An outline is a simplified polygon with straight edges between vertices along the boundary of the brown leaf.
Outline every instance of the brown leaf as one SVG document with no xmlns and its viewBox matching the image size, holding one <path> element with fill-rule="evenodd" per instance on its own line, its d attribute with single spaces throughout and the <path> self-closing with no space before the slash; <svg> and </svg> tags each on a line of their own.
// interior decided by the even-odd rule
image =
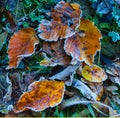
<svg viewBox="0 0 120 118">
<path fill-rule="evenodd" d="M 17 68 L 17 67 L 19 64 L 23 57 L 27 57 L 33 54 L 35 50 L 35 45 L 39 43 L 39 41 L 37 39 L 35 35 L 35 32 L 33 28 L 25 28 L 21 30 L 16 33 L 14 33 L 14 34 L 11 38 L 9 42 L 8 51 L 9 60 L 9 64 L 7 68 L 7 69 L 16 68 Z"/>
<path fill-rule="evenodd" d="M 107 65 L 107 69 L 109 70 L 106 70 L 108 76 L 108 80 L 109 79 L 114 83 L 118 83 L 116 84 L 120 85 L 120 65 L 118 60 L 117 62 L 110 64 L 112 65 Z"/>
<path fill-rule="evenodd" d="M 51 56 L 52 58 L 49 59 L 47 56 L 46 59 L 40 62 L 41 65 L 51 66 L 62 65 L 66 66 L 70 64 L 71 60 L 71 57 L 66 54 L 63 48 L 64 42 L 64 40 L 59 40 L 56 42 L 43 42 L 42 49 L 42 51 Z"/>
<path fill-rule="evenodd" d="M 107 78 L 107 76 L 103 69 L 96 65 L 91 65 L 93 66 L 84 66 L 82 70 L 82 76 L 83 76 L 85 80 L 92 82 L 101 82 L 106 80 Z"/>
<path fill-rule="evenodd" d="M 65 88 L 64 83 L 65 82 L 55 81 L 49 81 L 45 80 L 40 82 L 39 81 L 33 82 L 29 87 L 27 92 L 23 93 L 23 94 L 17 103 L 15 107 L 14 105 L 14 112 L 17 113 L 24 111 L 28 109 L 30 109 L 34 111 L 41 111 L 49 107 L 53 107 L 61 103 L 64 93 Z"/>
<path fill-rule="evenodd" d="M 79 28 L 79 23 L 81 12 L 80 5 L 78 4 L 65 2 L 63 1 L 60 2 L 56 5 L 54 9 L 53 8 L 50 15 L 53 19 L 54 20 L 60 22 L 64 24 L 65 24 L 69 25 L 74 31 L 78 26 Z"/>
<path fill-rule="evenodd" d="M 80 7 L 78 4 L 70 4 L 66 2 L 62 1 L 58 3 L 55 7 L 50 14 L 50 15 L 52 18 L 52 20 L 50 21 L 46 20 L 42 20 L 39 26 L 38 31 L 39 32 L 41 33 L 38 35 L 42 40 L 49 41 L 57 41 L 59 37 L 61 39 L 69 37 L 73 35 L 74 34 L 75 34 L 76 29 L 79 25 L 79 21 L 81 12 Z"/>
<path fill-rule="evenodd" d="M 6 10 L 3 11 L 5 16 L 7 20 L 10 24 L 10 27 L 12 31 L 15 31 L 16 29 L 16 25 L 14 20 L 10 12 Z"/>
<path fill-rule="evenodd" d="M 83 61 L 87 64 L 90 65 L 94 63 L 94 55 L 95 55 L 97 50 L 100 50 L 100 40 L 102 37 L 100 32 L 97 28 L 97 27 L 94 26 L 93 22 L 89 21 L 90 20 L 84 19 L 82 17 L 79 29 L 79 33 L 77 33 L 74 35 L 66 39 L 65 46 L 64 48 L 67 54 L 72 56 L 72 58 L 74 58 L 78 60 L 79 61 Z"/>
</svg>

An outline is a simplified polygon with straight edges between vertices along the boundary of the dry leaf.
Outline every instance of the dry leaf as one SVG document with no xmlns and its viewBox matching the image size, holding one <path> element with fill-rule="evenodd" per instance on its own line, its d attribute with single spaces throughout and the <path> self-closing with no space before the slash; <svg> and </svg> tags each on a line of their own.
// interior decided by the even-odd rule
<svg viewBox="0 0 120 118">
<path fill-rule="evenodd" d="M 120 67 L 119 62 L 115 62 L 117 63 L 112 63 L 111 65 L 107 65 L 107 69 L 109 70 L 106 70 L 107 76 L 108 74 L 108 79 L 109 79 L 114 83 L 118 83 L 116 84 L 120 85 Z"/>
<path fill-rule="evenodd" d="M 93 22 L 89 21 L 90 20 L 84 19 L 82 17 L 79 29 L 79 32 L 72 36 L 66 39 L 65 46 L 64 48 L 67 54 L 72 56 L 72 58 L 74 58 L 78 60 L 79 61 L 85 61 L 86 64 L 90 65 L 94 63 L 94 55 L 95 55 L 97 50 L 100 50 L 100 40 L 102 37 L 100 32 L 97 28 L 97 27 L 94 26 Z"/>
<path fill-rule="evenodd" d="M 110 93 L 108 94 L 110 98 L 115 102 L 113 103 L 118 103 L 116 104 L 120 105 L 120 96 L 118 92 L 119 91 L 117 86 L 110 86 L 106 87 L 106 93 Z"/>
<path fill-rule="evenodd" d="M 87 84 L 92 91 L 92 92 L 96 94 L 97 98 L 96 96 L 96 100 L 99 100 L 97 101 L 101 100 L 103 93 L 104 93 L 103 82 L 98 83 L 94 82 L 91 82 L 86 80 L 82 78 L 82 81 Z"/>
<path fill-rule="evenodd" d="M 39 26 L 39 30 L 37 31 L 41 33 L 38 35 L 42 40 L 49 41 L 49 42 L 52 41 L 57 41 L 59 37 L 61 39 L 74 35 L 73 34 L 75 33 L 70 27 L 65 24 L 63 24 L 60 22 L 54 21 L 52 20 L 51 22 L 47 20 L 42 20 L 40 25 Z"/>
<path fill-rule="evenodd" d="M 0 34 L 0 52 L 4 44 L 8 34 L 7 32 L 4 32 Z"/>
<path fill-rule="evenodd" d="M 67 67 L 62 71 L 56 74 L 51 77 L 49 77 L 49 79 L 54 80 L 54 79 L 61 80 L 65 80 L 70 79 L 70 76 L 73 77 L 74 72 L 75 72 L 80 65 L 80 63 L 75 64 L 77 65 L 70 65 Z M 73 78 L 71 78 L 71 79 L 72 79 Z M 69 82 L 68 81 L 68 83 L 69 83 Z"/>
<path fill-rule="evenodd" d="M 91 65 L 93 66 L 84 66 L 82 70 L 82 75 L 84 78 L 85 79 L 88 81 L 93 82 L 101 82 L 106 80 L 107 78 L 107 76 L 103 69 L 96 65 Z"/>
<path fill-rule="evenodd" d="M 92 91 L 86 84 L 79 80 L 75 79 L 73 79 L 73 81 L 72 86 L 76 88 L 87 98 L 91 100 L 92 100 L 96 101 L 97 99 L 97 95 L 93 92 Z"/>
<path fill-rule="evenodd" d="M 6 114 L 10 111 L 9 110 L 8 108 L 11 103 L 8 101 L 11 101 L 12 95 L 11 97 L 12 91 L 12 83 L 8 75 L 9 74 L 4 71 L 1 71 L 0 69 L 0 113 Z"/>
<path fill-rule="evenodd" d="M 16 25 L 14 19 L 9 11 L 5 10 L 3 12 L 8 22 L 9 24 L 10 22 L 10 29 L 13 31 L 17 30 L 16 29 Z"/>
<path fill-rule="evenodd" d="M 59 40 L 56 42 L 43 42 L 42 49 L 42 51 L 51 56 L 53 58 L 49 58 L 45 56 L 45 59 L 39 63 L 42 65 L 49 66 L 63 65 L 65 66 L 69 65 L 71 61 L 71 57 L 66 54 L 63 48 L 64 42 L 64 40 Z"/>
<path fill-rule="evenodd" d="M 50 15 L 52 18 L 52 20 L 50 21 L 46 20 L 42 20 L 39 26 L 38 31 L 41 34 L 37 35 L 43 40 L 48 41 L 57 41 L 59 37 L 61 39 L 66 38 L 71 36 L 76 33 L 75 32 L 76 28 L 79 26 L 80 16 L 81 12 L 80 7 L 78 4 L 70 4 L 66 2 L 62 1 L 60 2 L 59 2 L 51 12 Z"/>
<path fill-rule="evenodd" d="M 80 5 L 78 4 L 65 2 L 63 1 L 60 2 L 56 5 L 54 9 L 52 9 L 50 16 L 56 21 L 60 22 L 64 24 L 66 24 L 74 30 L 79 26 L 79 22 L 81 14 L 81 12 Z"/>
<path fill-rule="evenodd" d="M 15 107 L 14 105 L 14 112 L 16 113 L 24 111 L 28 109 L 30 109 L 34 111 L 41 111 L 49 107 L 53 107 L 61 103 L 64 93 L 65 89 L 64 82 L 56 81 L 49 81 L 45 80 L 40 82 L 39 81 L 33 82 L 29 87 L 27 92 L 23 93 L 23 94 L 17 103 Z"/>
<path fill-rule="evenodd" d="M 25 28 L 21 30 L 16 33 L 14 33 L 14 34 L 11 38 L 9 42 L 8 51 L 9 60 L 9 64 L 7 68 L 7 69 L 16 68 L 17 68 L 17 67 L 22 59 L 23 57 L 27 57 L 33 54 L 35 50 L 35 45 L 39 43 L 39 42 L 36 37 L 35 34 L 35 30 L 32 28 Z"/>
</svg>

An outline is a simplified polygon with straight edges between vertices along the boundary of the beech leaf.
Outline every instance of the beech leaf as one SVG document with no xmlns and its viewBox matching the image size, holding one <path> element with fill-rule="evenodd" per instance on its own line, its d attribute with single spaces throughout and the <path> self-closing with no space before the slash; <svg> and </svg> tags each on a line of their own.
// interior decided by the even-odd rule
<svg viewBox="0 0 120 118">
<path fill-rule="evenodd" d="M 35 35 L 35 30 L 32 28 L 25 28 L 21 30 L 16 33 L 14 33 L 14 34 L 9 41 L 8 52 L 9 60 L 9 64 L 7 68 L 7 69 L 16 68 L 17 68 L 17 67 L 22 59 L 22 58 L 27 57 L 31 55 L 35 52 L 35 45 L 39 43 L 39 42 Z"/>
<path fill-rule="evenodd" d="M 49 66 L 64 65 L 65 66 L 69 65 L 71 61 L 71 57 L 66 54 L 63 47 L 64 43 L 64 40 L 59 40 L 56 42 L 43 42 L 42 49 L 42 51 L 46 53 L 46 54 L 51 56 L 51 58 L 48 58 L 45 54 L 45 59 L 40 62 L 40 65 Z"/>
<path fill-rule="evenodd" d="M 80 32 L 78 32 L 74 35 L 70 37 L 65 40 L 65 44 L 64 48 L 67 54 L 72 56 L 72 58 L 77 59 L 79 61 L 83 61 L 87 64 L 90 65 L 94 63 L 94 55 L 95 55 L 97 50 L 100 50 L 100 40 L 102 37 L 100 32 L 97 27 L 94 26 L 93 22 L 89 21 L 90 20 L 84 19 L 83 18 L 79 21 L 81 21 L 80 26 L 78 30 Z"/>
<path fill-rule="evenodd" d="M 84 66 L 82 70 L 82 75 L 84 78 L 85 79 L 88 81 L 93 82 L 101 82 L 106 80 L 107 79 L 107 75 L 105 73 L 103 69 L 96 65 L 92 65 L 94 66 Z"/>
<path fill-rule="evenodd" d="M 41 34 L 37 35 L 43 40 L 48 41 L 57 41 L 59 37 L 61 39 L 66 38 L 73 35 L 74 34 L 75 34 L 76 29 L 79 25 L 80 18 L 81 14 L 81 10 L 79 5 L 77 4 L 72 4 L 62 1 L 60 2 L 59 2 L 51 12 L 50 15 L 52 18 L 52 20 L 50 21 L 46 20 L 42 20 L 39 26 L 38 31 Z"/>
<path fill-rule="evenodd" d="M 49 81 L 45 80 L 40 82 L 38 81 L 34 82 L 28 87 L 28 91 L 24 93 L 23 93 L 21 97 L 17 103 L 14 107 L 14 109 L 13 109 L 15 113 L 18 113 L 24 111 L 28 109 L 30 109 L 34 111 L 41 111 L 49 107 L 53 107 L 61 103 L 61 101 L 62 101 L 65 89 L 64 82 L 56 81 Z"/>
</svg>

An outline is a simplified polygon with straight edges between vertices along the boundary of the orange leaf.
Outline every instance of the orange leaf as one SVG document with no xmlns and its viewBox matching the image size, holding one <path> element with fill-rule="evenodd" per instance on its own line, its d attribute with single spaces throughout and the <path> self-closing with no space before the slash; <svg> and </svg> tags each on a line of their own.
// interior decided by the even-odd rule
<svg viewBox="0 0 120 118">
<path fill-rule="evenodd" d="M 72 4 L 66 3 L 63 1 L 62 1 L 58 3 L 55 7 L 50 14 L 50 15 L 52 18 L 52 20 L 50 21 L 46 20 L 42 20 L 38 30 L 41 33 L 38 35 L 42 40 L 49 41 L 57 41 L 59 37 L 61 39 L 66 38 L 71 36 L 76 33 L 75 32 L 76 28 L 79 26 L 80 16 L 81 12 L 80 7 L 78 4 Z"/>
<path fill-rule="evenodd" d="M 9 62 L 9 67 L 8 65 L 7 69 L 16 68 L 17 68 L 18 65 L 23 57 L 27 57 L 33 54 L 35 50 L 35 45 L 39 43 L 39 42 L 35 36 L 35 32 L 33 28 L 26 28 L 24 29 L 23 29 L 14 34 L 11 38 L 9 42 L 8 50 Z"/>
<path fill-rule="evenodd" d="M 95 55 L 97 50 L 100 50 L 100 40 L 102 37 L 100 32 L 97 28 L 97 27 L 94 26 L 93 22 L 89 21 L 90 20 L 84 19 L 82 17 L 79 29 L 79 33 L 77 33 L 71 37 L 67 38 L 65 44 L 65 50 L 67 54 L 72 56 L 73 58 L 78 60 L 79 61 L 84 61 L 89 65 L 93 64 L 94 60 L 94 55 Z"/>
<path fill-rule="evenodd" d="M 23 94 L 17 103 L 13 110 L 14 110 L 15 113 L 21 112 L 26 110 L 29 109 L 33 110 L 34 111 L 41 111 L 49 107 L 53 107 L 61 103 L 64 93 L 65 88 L 64 83 L 65 82 L 55 81 L 49 81 L 45 80 L 40 82 L 38 81 L 34 82 L 29 86 L 28 91 L 28 92 L 23 93 Z"/>
<path fill-rule="evenodd" d="M 84 78 L 85 79 L 91 82 L 101 82 L 106 80 L 107 79 L 107 75 L 105 73 L 103 69 L 96 65 L 91 65 L 93 66 L 84 66 L 84 68 L 82 70 L 82 75 Z"/>
<path fill-rule="evenodd" d="M 49 41 L 57 41 L 60 36 L 60 39 L 62 39 L 70 36 L 74 34 L 74 31 L 69 27 L 65 24 L 63 24 L 60 22 L 59 22 L 52 20 L 51 22 L 47 20 L 42 20 L 40 25 L 39 26 L 39 32 L 42 32 L 38 35 L 42 40 Z"/>
</svg>

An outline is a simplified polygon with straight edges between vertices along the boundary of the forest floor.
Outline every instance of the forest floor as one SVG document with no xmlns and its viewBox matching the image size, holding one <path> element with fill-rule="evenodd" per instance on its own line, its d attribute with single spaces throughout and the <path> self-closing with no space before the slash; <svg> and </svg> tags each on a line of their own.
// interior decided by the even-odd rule
<svg viewBox="0 0 120 118">
<path fill-rule="evenodd" d="M 0 3 L 0 116 L 3 117 L 72 117 L 99 117 L 120 116 L 120 4 L 119 0 L 68 0 L 64 1 L 58 0 L 8 0 L 6 1 L 2 0 Z"/>
</svg>

